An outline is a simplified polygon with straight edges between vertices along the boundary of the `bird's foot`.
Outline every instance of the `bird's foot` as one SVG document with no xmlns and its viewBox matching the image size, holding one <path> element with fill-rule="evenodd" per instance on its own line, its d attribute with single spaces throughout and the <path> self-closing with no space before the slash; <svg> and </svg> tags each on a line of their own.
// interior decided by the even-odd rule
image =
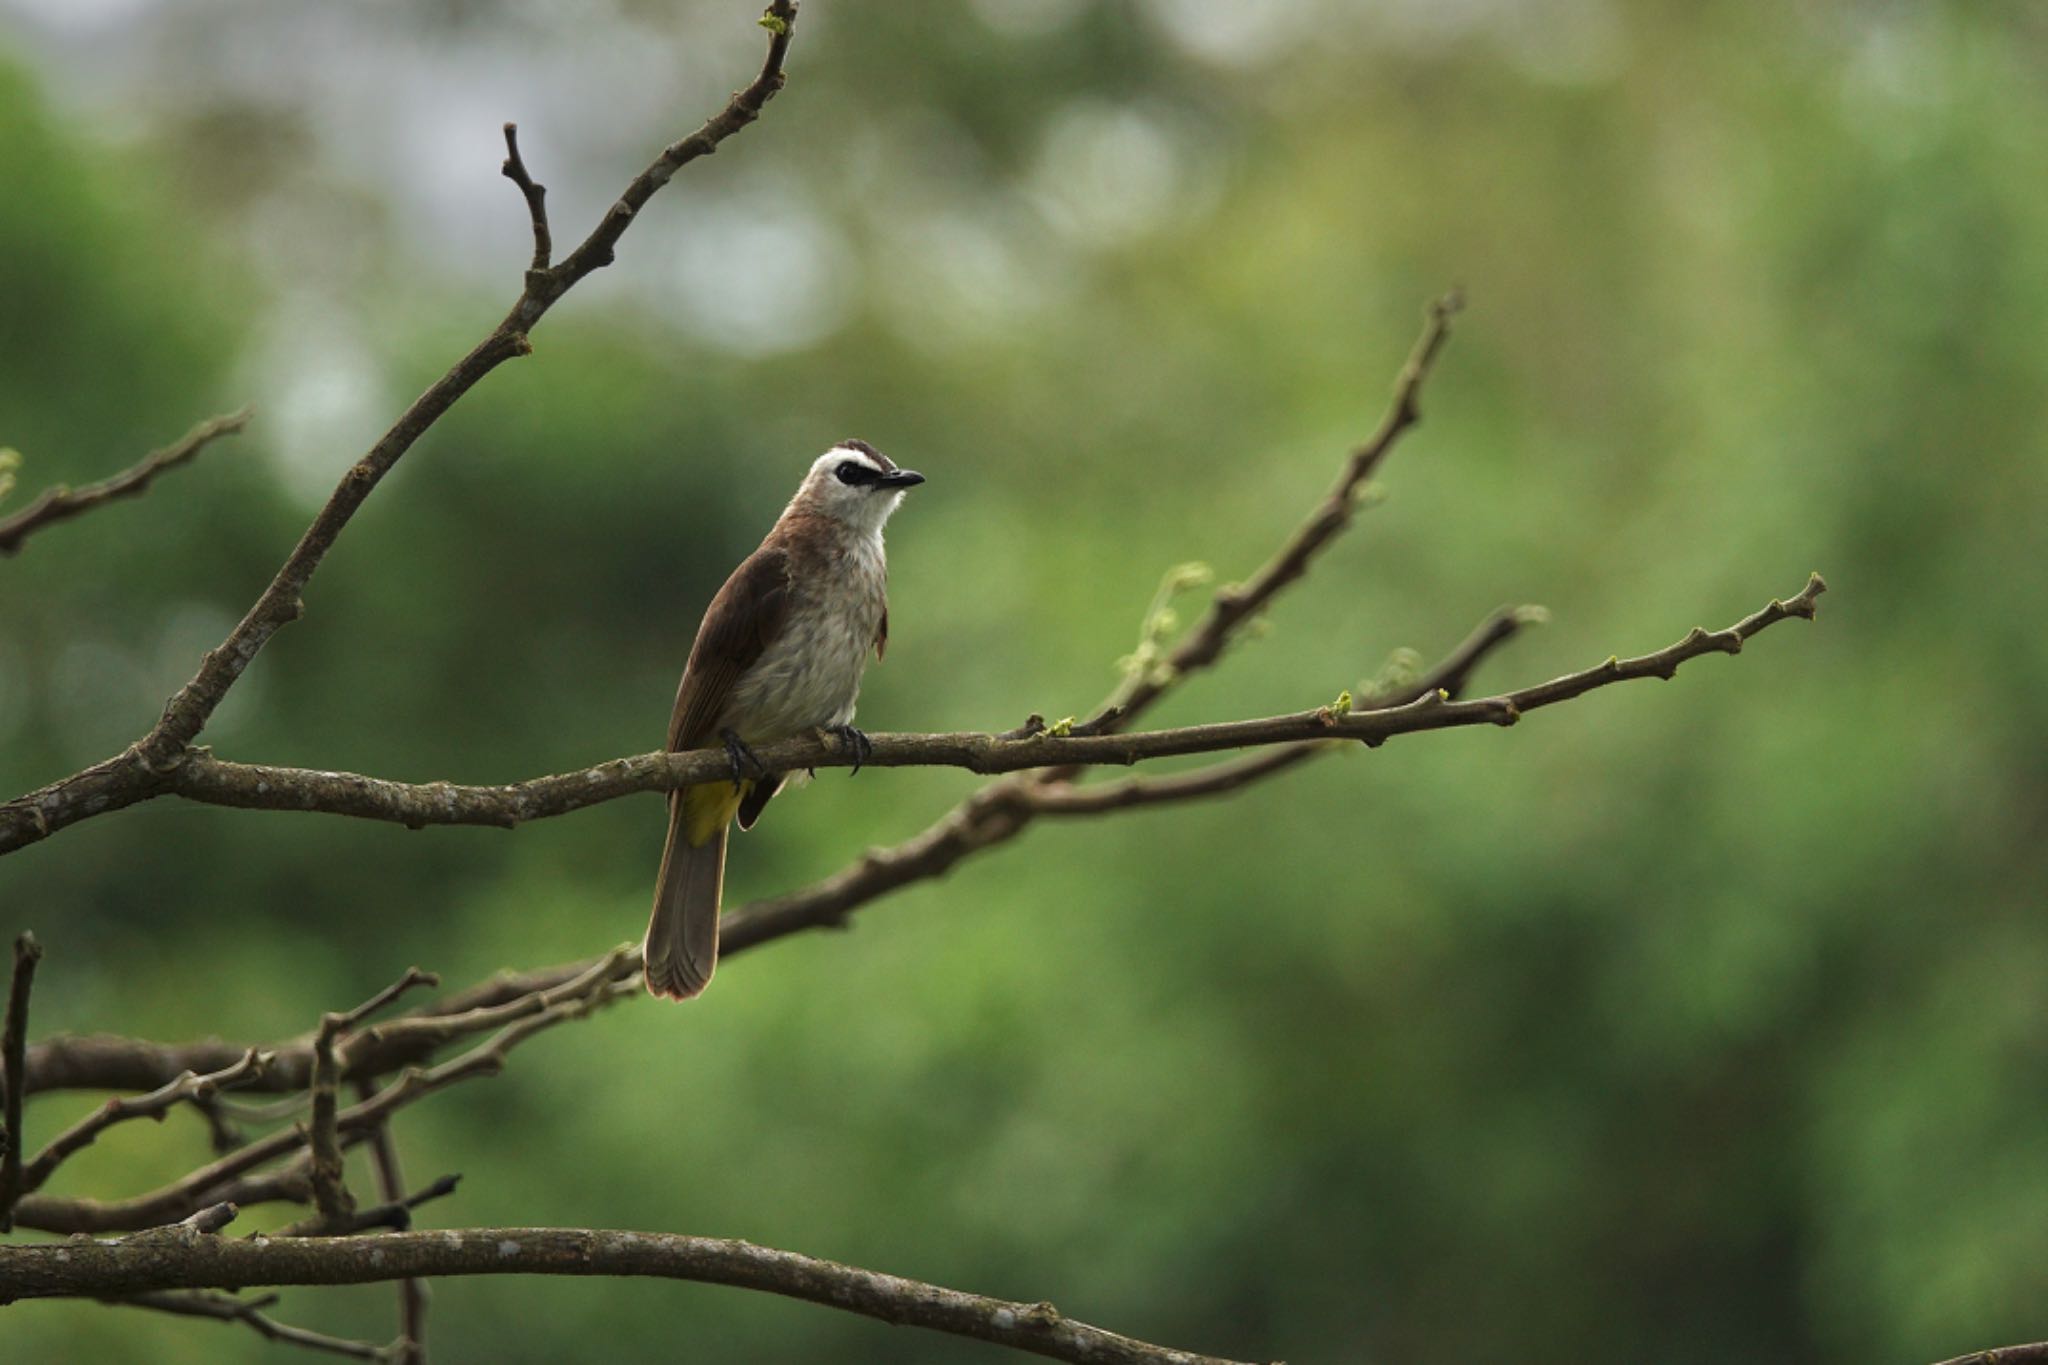
<svg viewBox="0 0 2048 1365">
<path fill-rule="evenodd" d="M 732 782 L 738 789 L 750 774 L 755 781 L 768 777 L 767 768 L 749 746 L 730 728 L 720 731 L 729 763 Z"/>
<path fill-rule="evenodd" d="M 855 758 L 849 775 L 857 774 L 873 750 L 872 742 L 865 732 L 850 724 L 820 727 L 824 733 L 836 739 L 840 745 L 851 752 Z"/>
</svg>

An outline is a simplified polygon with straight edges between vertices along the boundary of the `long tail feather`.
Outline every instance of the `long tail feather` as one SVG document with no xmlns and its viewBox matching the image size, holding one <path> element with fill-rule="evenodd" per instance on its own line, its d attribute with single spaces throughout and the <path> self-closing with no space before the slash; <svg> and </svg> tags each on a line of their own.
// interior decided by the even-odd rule
<svg viewBox="0 0 2048 1365">
<path fill-rule="evenodd" d="M 728 831 L 723 819 L 702 843 L 691 843 L 691 801 L 672 798 L 668 833 L 644 948 L 644 974 L 648 990 L 658 996 L 684 1001 L 701 993 L 711 978 L 716 964 L 720 907 Z"/>
</svg>

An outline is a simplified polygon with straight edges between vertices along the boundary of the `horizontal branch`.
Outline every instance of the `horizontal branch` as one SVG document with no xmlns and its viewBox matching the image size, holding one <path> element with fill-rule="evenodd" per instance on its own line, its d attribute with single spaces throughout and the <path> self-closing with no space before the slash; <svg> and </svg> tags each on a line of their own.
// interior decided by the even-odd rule
<svg viewBox="0 0 2048 1365">
<path fill-rule="evenodd" d="M 741 1241 L 647 1232 L 545 1228 L 488 1228 L 404 1233 L 334 1239 L 226 1238 L 167 1231 L 118 1240 L 83 1240 L 57 1244 L 0 1247 L 0 1303 L 35 1297 L 100 1297 L 224 1286 L 331 1285 L 382 1282 L 410 1277 L 521 1274 L 652 1277 L 726 1285 L 790 1297 L 888 1322 L 969 1337 L 1060 1360 L 1118 1365 L 1230 1365 L 1214 1358 L 1152 1345 L 1068 1318 L 1048 1303 L 1024 1303 L 991 1298 Z"/>
<path fill-rule="evenodd" d="M 875 734 L 861 761 L 868 767 L 951 766 L 987 774 L 1090 765 L 1128 765 L 1147 760 L 1314 740 L 1352 740 L 1375 746 L 1397 735 L 1473 725 L 1511 725 L 1526 713 L 1615 683 L 1645 677 L 1670 678 L 1681 664 L 1704 653 L 1738 653 L 1746 639 L 1788 616 L 1810 617 L 1825 584 L 1816 574 L 1796 597 L 1771 604 L 1724 631 L 1696 629 L 1679 642 L 1649 655 L 1620 659 L 1519 691 L 1461 702 L 1430 693 L 1404 706 L 1342 712 L 1327 706 L 1287 715 L 1131 733 L 998 735 L 989 733 Z M 195 748 L 134 800 L 169 794 L 197 802 L 250 809 L 314 812 L 388 821 L 418 828 L 433 825 L 514 826 L 637 794 L 726 779 L 731 763 L 721 750 L 641 754 L 570 772 L 498 786 L 400 782 L 351 773 L 232 763 Z M 840 739 L 812 735 L 758 748 L 760 760 L 775 772 L 850 765 L 855 757 Z M 35 838 L 19 801 L 0 808 L 0 850 L 15 836 Z"/>
<path fill-rule="evenodd" d="M 75 489 L 60 485 L 48 490 L 22 510 L 0 520 L 0 557 L 17 553 L 30 535 L 51 525 L 76 517 L 114 500 L 142 494 L 158 476 L 189 461 L 214 440 L 244 430 L 254 411 L 246 406 L 238 411 L 204 420 L 171 445 L 153 452 L 130 468 L 110 478 Z"/>
</svg>

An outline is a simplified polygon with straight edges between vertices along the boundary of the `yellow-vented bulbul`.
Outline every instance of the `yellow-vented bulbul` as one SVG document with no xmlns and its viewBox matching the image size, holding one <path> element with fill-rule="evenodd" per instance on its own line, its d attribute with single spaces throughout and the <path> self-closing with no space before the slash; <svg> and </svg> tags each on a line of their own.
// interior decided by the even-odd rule
<svg viewBox="0 0 2048 1365">
<path fill-rule="evenodd" d="M 683 788 L 670 795 L 668 832 L 644 948 L 646 985 L 653 994 L 679 1000 L 700 994 L 712 976 L 717 956 L 718 925 L 729 824 L 749 829 L 789 775 L 766 770 L 750 749 L 812 731 L 830 732 L 854 748 L 857 770 L 868 740 L 850 724 L 869 649 L 882 655 L 888 635 L 883 527 L 908 488 L 924 481 L 921 474 L 899 468 L 868 443 L 849 439 L 818 458 L 762 544 L 729 576 L 702 618 L 677 694 L 666 744 L 672 752 L 725 744 L 732 778 Z"/>
</svg>

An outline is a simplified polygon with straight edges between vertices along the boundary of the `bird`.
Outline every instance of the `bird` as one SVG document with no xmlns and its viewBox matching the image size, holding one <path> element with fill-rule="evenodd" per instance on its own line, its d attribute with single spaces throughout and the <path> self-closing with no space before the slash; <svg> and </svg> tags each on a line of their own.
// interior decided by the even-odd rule
<svg viewBox="0 0 2048 1365">
<path fill-rule="evenodd" d="M 676 789 L 668 798 L 668 829 L 643 951 L 645 986 L 657 996 L 682 1001 L 701 994 L 714 973 L 729 826 L 750 829 L 790 775 L 767 770 L 751 748 L 813 732 L 831 736 L 853 753 L 855 774 L 873 746 L 851 722 L 870 648 L 878 659 L 886 652 L 889 626 L 883 529 L 908 489 L 926 481 L 862 440 L 848 439 L 818 456 L 760 546 L 734 570 L 704 612 L 679 685 L 666 740 L 670 753 L 724 744 L 731 776 Z"/>
</svg>

